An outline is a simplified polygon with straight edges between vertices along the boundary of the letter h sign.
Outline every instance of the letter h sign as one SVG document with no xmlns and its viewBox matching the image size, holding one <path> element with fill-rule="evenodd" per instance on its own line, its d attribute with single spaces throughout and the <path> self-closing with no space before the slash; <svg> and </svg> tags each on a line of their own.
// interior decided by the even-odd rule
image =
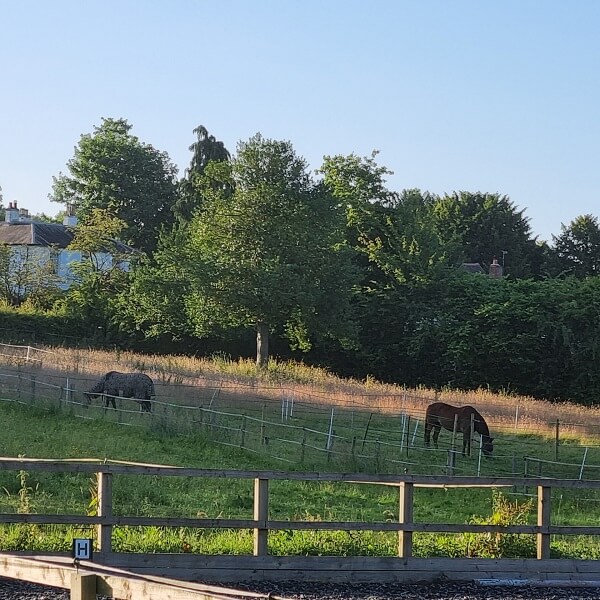
<svg viewBox="0 0 600 600">
<path fill-rule="evenodd" d="M 72 553 L 72 557 L 76 560 L 92 560 L 93 552 L 93 539 L 77 539 L 73 539 Z"/>
</svg>

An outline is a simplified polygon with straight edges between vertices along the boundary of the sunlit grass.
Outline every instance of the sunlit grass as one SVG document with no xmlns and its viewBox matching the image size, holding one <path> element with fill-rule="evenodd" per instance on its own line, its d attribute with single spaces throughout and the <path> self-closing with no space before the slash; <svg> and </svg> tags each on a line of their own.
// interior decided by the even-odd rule
<svg viewBox="0 0 600 600">
<path fill-rule="evenodd" d="M 252 361 L 234 361 L 222 355 L 210 360 L 178 356 L 144 356 L 126 352 L 104 352 L 51 348 L 38 367 L 20 363 L 22 376 L 34 374 L 38 392 L 43 381 L 61 383 L 67 376 L 80 390 L 107 370 L 141 370 L 151 374 L 171 403 L 209 405 L 217 396 L 220 409 L 244 405 L 260 416 L 265 398 L 273 398 L 273 410 L 279 412 L 282 394 L 290 390 L 304 404 L 316 407 L 305 423 L 326 433 L 330 406 L 336 407 L 335 429 L 340 435 L 346 427 L 359 446 L 372 443 L 367 433 L 379 431 L 377 444 L 400 439 L 400 412 L 421 420 L 427 403 L 437 399 L 458 405 L 473 404 L 487 417 L 499 442 L 494 458 L 481 463 L 481 475 L 524 474 L 524 456 L 536 455 L 527 468 L 533 477 L 555 459 L 554 423 L 560 420 L 560 460 L 568 465 L 553 475 L 576 478 L 585 457 L 587 470 L 600 463 L 600 451 L 597 444 L 599 410 L 565 403 L 557 404 L 518 396 L 493 394 L 485 390 L 467 392 L 452 390 L 406 389 L 368 379 L 364 381 L 343 380 L 328 372 L 298 363 L 271 361 L 268 371 L 258 373 Z M 162 418 L 158 408 L 148 426 L 137 414 L 137 426 L 123 427 L 112 421 L 114 412 L 93 421 L 68 414 L 39 399 L 34 407 L 0 404 L 4 428 L 2 455 L 53 458 L 99 458 L 209 468 L 297 470 L 364 471 L 386 470 L 388 466 L 351 458 L 347 448 L 328 459 L 326 453 L 300 461 L 298 446 L 277 445 L 276 435 L 270 432 L 270 448 L 276 448 L 287 462 L 238 448 L 218 446 L 214 442 L 227 440 L 239 445 L 239 433 L 214 429 L 206 422 L 191 428 L 183 416 L 179 425 Z M 252 484 L 245 480 L 210 480 L 195 482 L 176 478 L 114 477 L 115 514 L 122 515 L 252 518 Z M 398 493 L 382 486 L 295 482 L 274 482 L 270 489 L 272 519 L 387 521 L 397 519 Z M 153 528 L 114 528 L 114 543 L 116 551 L 185 552 L 251 554 L 252 540 L 248 531 Z M 277 554 L 396 555 L 398 538 L 390 533 L 360 532 L 281 531 L 269 535 L 270 552 Z M 30 511 L 86 514 L 94 481 L 84 475 L 31 473 L 28 480 Z M 475 515 L 488 515 L 492 509 L 490 490 L 417 490 L 415 494 L 415 519 L 419 522 L 467 522 Z M 69 551 L 74 528 L 5 525 L 0 528 L 0 548 Z M 595 494 L 559 493 L 553 500 L 553 523 L 569 525 L 597 524 L 600 508 Z M 460 556 L 467 552 L 464 540 L 456 536 L 415 534 L 415 554 L 421 556 Z M 403 457 L 414 466 L 397 465 L 397 472 L 445 472 L 446 451 L 424 453 L 419 429 L 418 446 Z M 597 540 L 566 537 L 553 540 L 553 555 L 583 558 L 600 556 Z M 0 473 L 0 512 L 18 512 L 21 499 L 17 473 Z M 457 471 L 475 468 L 478 459 L 457 457 Z M 398 452 L 381 444 L 381 455 Z"/>
</svg>

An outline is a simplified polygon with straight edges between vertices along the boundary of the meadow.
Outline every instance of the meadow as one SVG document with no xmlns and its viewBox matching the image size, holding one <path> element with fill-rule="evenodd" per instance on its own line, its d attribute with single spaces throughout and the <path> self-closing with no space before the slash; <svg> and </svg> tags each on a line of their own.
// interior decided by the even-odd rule
<svg viewBox="0 0 600 600">
<path fill-rule="evenodd" d="M 92 458 L 207 468 L 316 471 L 445 473 L 451 435 L 446 431 L 443 448 L 436 452 L 423 449 L 421 431 L 412 432 L 427 403 L 436 398 L 457 404 L 473 404 L 489 419 L 496 437 L 494 458 L 480 461 L 478 456 L 456 458 L 456 472 L 506 475 L 523 473 L 527 456 L 531 476 L 543 467 L 545 476 L 595 478 L 595 465 L 600 465 L 597 444 L 598 410 L 567 404 L 553 404 L 528 398 L 495 395 L 484 391 L 466 393 L 449 390 L 408 390 L 371 381 L 348 381 L 300 364 L 273 362 L 270 370 L 258 377 L 251 363 L 219 357 L 210 360 L 47 348 L 48 354 L 32 366 L 16 353 L 3 357 L 0 384 L 0 415 L 4 424 L 2 455 L 42 458 Z M 121 484 L 115 481 L 115 513 L 124 515 L 252 518 L 252 496 L 248 481 L 190 480 L 141 478 Z M 398 494 L 380 486 L 321 483 L 278 482 L 271 490 L 272 519 L 387 521 L 397 519 Z M 498 491 L 418 488 L 415 493 L 416 522 L 507 522 L 519 524 L 535 522 L 534 506 L 526 490 Z M 95 481 L 80 475 L 29 473 L 0 472 L 0 512 L 94 513 Z M 84 406 L 77 397 L 69 403 L 61 385 L 51 399 L 43 393 L 43 383 L 69 378 L 72 388 L 84 389 L 98 374 L 112 369 L 147 371 L 157 381 L 157 404 L 151 418 L 136 410 L 104 411 L 98 406 Z M 116 528 L 113 539 L 115 550 L 153 552 L 252 553 L 251 532 L 154 528 Z M 374 532 L 297 532 L 271 532 L 268 549 L 274 554 L 396 555 L 397 539 L 393 534 Z M 533 536 L 508 536 L 501 542 L 486 536 L 415 534 L 415 556 L 535 556 Z M 69 551 L 73 528 L 5 525 L 0 530 L 0 548 Z M 599 498 L 588 492 L 577 494 L 564 493 L 553 499 L 553 524 L 597 524 Z M 600 546 L 595 539 L 571 538 L 552 540 L 553 555 L 598 559 Z M 300 442 L 291 443 L 294 431 L 320 433 L 320 442 L 306 443 L 302 457 Z M 253 417 L 271 427 L 242 429 L 239 420 Z M 191 423 L 187 411 L 189 405 L 207 414 Z M 234 415 L 237 425 L 223 425 L 222 415 Z M 35 403 L 23 390 L 31 390 L 35 374 Z M 356 452 L 349 451 L 343 440 L 353 440 Z M 560 445 L 555 440 L 557 419 L 560 424 Z M 21 378 L 22 388 L 14 387 L 15 372 Z M 379 462 L 372 460 L 379 446 Z"/>
</svg>

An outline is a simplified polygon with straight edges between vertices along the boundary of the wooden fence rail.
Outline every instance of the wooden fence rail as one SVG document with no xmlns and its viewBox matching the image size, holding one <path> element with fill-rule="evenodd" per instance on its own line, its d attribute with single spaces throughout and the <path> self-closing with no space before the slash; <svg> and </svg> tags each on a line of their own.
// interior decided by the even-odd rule
<svg viewBox="0 0 600 600">
<path fill-rule="evenodd" d="M 0 523 L 70 524 L 95 527 L 97 531 L 94 564 L 144 570 L 157 576 L 177 572 L 178 577 L 208 581 L 239 581 L 255 578 L 266 579 L 283 577 L 322 580 L 332 580 L 347 571 L 342 565 L 352 565 L 352 579 L 357 580 L 411 580 L 418 576 L 422 580 L 443 574 L 448 577 L 463 575 L 476 561 L 479 576 L 491 576 L 505 568 L 502 560 L 469 559 L 422 559 L 413 557 L 413 534 L 417 532 L 476 533 L 506 533 L 535 535 L 537 542 L 537 558 L 518 561 L 524 571 L 513 573 L 513 578 L 545 575 L 546 580 L 553 573 L 562 572 L 559 560 L 549 560 L 551 535 L 600 535 L 600 526 L 561 526 L 551 524 L 551 493 L 554 488 L 575 490 L 600 489 L 600 481 L 572 479 L 562 480 L 515 477 L 458 477 L 414 475 L 381 475 L 204 469 L 97 461 L 65 461 L 0 458 L 0 470 L 62 472 L 96 474 L 98 482 L 98 508 L 96 516 L 53 514 L 0 514 Z M 153 517 L 115 515 L 113 509 L 113 479 L 117 475 L 200 478 L 245 479 L 253 481 L 253 516 L 246 519 L 215 518 Z M 283 480 L 381 485 L 393 487 L 398 491 L 397 520 L 387 522 L 274 520 L 269 518 L 270 510 L 269 486 L 271 482 Z M 512 526 L 414 522 L 414 490 L 419 487 L 479 487 L 494 488 L 516 486 L 537 489 L 537 524 Z M 119 526 L 219 528 L 252 530 L 254 539 L 252 556 L 212 556 L 183 554 L 155 555 L 114 553 L 112 545 L 113 529 Z M 290 530 L 395 531 L 398 536 L 397 557 L 297 557 L 269 556 L 269 531 Z M 596 561 L 568 561 L 575 571 L 564 569 L 571 581 L 575 577 L 600 580 L 600 564 Z M 28 553 L 10 553 L 22 557 Z"/>
</svg>

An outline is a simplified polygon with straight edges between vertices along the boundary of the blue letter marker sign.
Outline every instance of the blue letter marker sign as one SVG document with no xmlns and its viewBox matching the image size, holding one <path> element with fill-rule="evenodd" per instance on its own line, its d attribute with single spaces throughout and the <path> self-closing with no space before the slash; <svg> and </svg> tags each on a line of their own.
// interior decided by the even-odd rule
<svg viewBox="0 0 600 600">
<path fill-rule="evenodd" d="M 73 539 L 72 556 L 75 560 L 92 560 L 93 550 L 93 539 Z"/>
</svg>

